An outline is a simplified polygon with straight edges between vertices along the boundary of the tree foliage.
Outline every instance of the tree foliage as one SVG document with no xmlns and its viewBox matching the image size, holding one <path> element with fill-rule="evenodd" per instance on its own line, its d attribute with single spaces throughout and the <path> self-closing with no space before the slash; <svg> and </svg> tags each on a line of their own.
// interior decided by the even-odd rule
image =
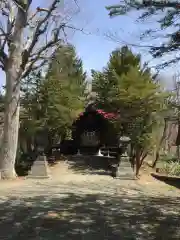
<svg viewBox="0 0 180 240">
<path fill-rule="evenodd" d="M 37 6 L 33 13 L 33 3 L 36 1 L 28 0 L 0 0 L 0 68 L 5 72 L 6 80 L 6 88 L 3 135 L 2 138 L 0 152 L 0 157 L 1 161 L 0 164 L 1 178 L 14 178 L 15 176 L 14 166 L 18 143 L 19 124 L 20 102 L 20 92 L 22 80 L 31 73 L 39 69 L 44 70 L 44 66 L 48 65 L 48 64 L 51 59 L 54 52 L 62 43 L 66 34 L 65 32 L 67 28 L 74 29 L 72 24 L 68 23 L 72 18 L 72 12 L 71 16 L 62 13 L 62 8 L 64 11 L 64 5 L 62 0 L 52 0 L 43 6 Z"/>
<path fill-rule="evenodd" d="M 138 1 L 135 0 L 131 1 L 123 1 L 119 4 L 110 6 L 107 7 L 110 17 L 118 16 L 127 14 L 131 11 L 136 10 L 140 11 L 141 15 L 137 20 L 140 21 L 144 21 L 149 19 L 154 16 L 155 16 L 154 24 L 152 24 L 152 28 L 147 30 L 141 35 L 141 39 L 143 39 L 151 37 L 155 38 L 159 38 L 159 44 L 155 46 L 147 46 L 149 49 L 153 57 L 158 58 L 168 55 L 168 60 L 161 61 L 161 63 L 156 67 L 160 68 L 164 68 L 164 67 L 177 62 L 180 60 L 180 56 L 178 52 L 180 44 L 180 39 L 179 24 L 180 26 L 179 17 L 179 10 L 180 4 L 176 1 L 148 1 L 146 0 L 142 1 Z"/>
<path fill-rule="evenodd" d="M 93 83 L 92 86 L 93 90 L 97 93 L 96 101 L 98 101 L 101 106 L 102 107 L 108 110 L 112 109 L 113 110 L 112 108 L 116 108 L 116 104 L 113 100 L 113 96 L 117 97 L 116 96 L 117 92 L 118 80 L 118 76 L 121 76 L 129 71 L 130 67 L 130 63 L 131 61 L 131 66 L 139 64 L 139 55 L 136 56 L 132 54 L 132 53 L 126 46 L 121 49 L 116 50 L 111 53 L 109 62 L 108 62 L 106 67 L 104 68 L 102 72 L 100 72 L 92 70 Z"/>
<path fill-rule="evenodd" d="M 109 62 L 102 72 L 92 71 L 93 81 L 93 88 L 97 95 L 97 104 L 98 104 L 105 109 L 120 113 L 121 124 L 124 128 L 122 134 L 128 134 L 131 138 L 132 147 L 135 155 L 136 155 L 136 165 L 138 165 L 137 173 L 138 171 L 143 159 L 152 148 L 153 142 L 153 131 L 156 131 L 160 112 L 165 109 L 164 102 L 167 93 L 162 92 L 161 87 L 153 80 L 149 69 L 145 67 L 141 68 L 141 60 L 140 55 L 133 54 L 129 48 L 126 46 L 112 52 Z"/>
<path fill-rule="evenodd" d="M 26 130 L 26 136 L 34 134 L 40 128 L 47 129 L 47 130 L 52 141 L 58 134 L 60 138 L 67 137 L 67 133 L 68 133 L 73 121 L 83 109 L 86 98 L 85 92 L 86 82 L 86 74 L 83 70 L 82 61 L 77 56 L 74 47 L 69 45 L 63 45 L 55 52 L 46 76 L 43 77 L 39 74 L 31 76 L 30 87 L 28 83 L 29 79 L 27 79 L 23 89 L 25 93 L 23 97 L 22 106 L 24 110 L 21 116 L 22 120 L 21 127 L 21 131 Z"/>
</svg>

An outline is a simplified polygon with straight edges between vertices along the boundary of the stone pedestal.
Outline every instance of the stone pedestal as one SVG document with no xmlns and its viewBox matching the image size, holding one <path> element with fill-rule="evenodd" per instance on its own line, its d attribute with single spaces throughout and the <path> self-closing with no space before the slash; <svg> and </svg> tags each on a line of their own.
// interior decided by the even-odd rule
<svg viewBox="0 0 180 240">
<path fill-rule="evenodd" d="M 133 170 L 131 164 L 127 155 L 123 155 L 122 157 L 121 155 L 121 160 L 119 165 L 118 170 L 116 173 L 116 178 L 122 179 L 133 180 L 135 179 L 135 175 Z"/>
<path fill-rule="evenodd" d="M 49 168 L 47 162 L 46 156 L 38 156 L 36 160 L 31 168 L 31 169 L 29 173 L 27 178 L 31 178 L 40 179 L 38 178 L 42 179 L 51 177 L 50 176 L 50 173 Z"/>
</svg>

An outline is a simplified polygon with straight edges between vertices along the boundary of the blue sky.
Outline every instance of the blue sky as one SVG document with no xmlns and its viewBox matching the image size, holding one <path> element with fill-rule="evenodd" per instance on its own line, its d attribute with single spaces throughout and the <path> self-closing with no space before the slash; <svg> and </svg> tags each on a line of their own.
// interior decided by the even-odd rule
<svg viewBox="0 0 180 240">
<path fill-rule="evenodd" d="M 117 47 L 121 47 L 123 44 L 127 43 L 140 45 L 146 43 L 141 43 L 138 37 L 140 33 L 141 33 L 150 26 L 152 26 L 152 21 L 148 24 L 137 24 L 135 21 L 138 15 L 138 12 L 133 12 L 127 16 L 123 16 L 110 19 L 107 11 L 104 6 L 106 6 L 118 3 L 118 0 L 102 0 L 98 1 L 92 0 L 91 1 L 79 0 L 79 4 L 81 9 L 80 13 L 73 18 L 73 25 L 80 29 L 83 28 L 85 33 L 91 33 L 89 34 L 85 34 L 80 31 L 76 31 L 73 35 L 70 32 L 69 39 L 76 47 L 78 55 L 82 58 L 84 65 L 85 70 L 88 72 L 92 69 L 100 70 L 103 66 L 105 66 L 108 60 L 110 52 Z M 148 53 L 147 49 L 137 48 L 133 48 L 134 51 L 142 53 L 142 58 L 145 62 L 151 60 L 150 63 L 152 66 L 154 63 L 151 56 Z M 104 36 L 110 33 L 115 34 L 118 41 L 113 41 Z M 172 74 L 172 70 L 165 75 L 168 81 Z M 1 72 L 0 75 L 1 79 L 0 84 L 4 83 L 4 76 Z M 38 1 L 39 4 L 44 1 Z M 154 40 L 153 44 L 157 43 Z M 69 0 L 69 3 L 73 1 Z"/>
<path fill-rule="evenodd" d="M 81 0 L 80 4 L 82 13 L 78 17 L 77 15 L 76 24 L 81 26 L 83 21 L 88 23 L 84 29 L 92 33 L 92 35 L 87 35 L 77 32 L 72 39 L 73 44 L 75 45 L 78 53 L 83 60 L 85 68 L 89 73 L 90 69 L 95 69 L 100 70 L 104 66 L 105 66 L 108 60 L 110 52 L 117 47 L 121 47 L 122 45 L 127 43 L 131 44 L 144 45 L 159 45 L 161 39 L 151 40 L 142 43 L 139 39 L 139 35 L 149 28 L 157 26 L 156 21 L 151 20 L 145 23 L 140 24 L 135 21 L 140 13 L 141 12 L 134 11 L 126 16 L 117 17 L 110 19 L 107 10 L 104 8 L 109 5 L 117 4 L 119 0 L 108 0 L 94 1 L 96 0 L 87 1 Z M 150 66 L 154 66 L 156 63 L 148 53 L 148 48 L 132 47 L 133 51 L 141 53 L 143 61 L 148 61 Z M 176 70 L 171 67 L 170 70 L 162 72 L 165 84 L 169 86 L 172 76 Z M 115 35 L 118 41 L 113 41 L 104 36 L 109 32 Z"/>
<path fill-rule="evenodd" d="M 84 5 L 82 0 L 81 5 L 82 13 L 77 16 L 77 24 L 83 25 L 81 21 L 87 22 L 85 29 L 86 30 L 93 34 L 87 35 L 77 32 L 72 39 L 73 44 L 75 44 L 78 53 L 82 58 L 84 62 L 84 66 L 87 71 L 90 69 L 101 69 L 106 63 L 109 57 L 109 53 L 117 47 L 119 47 L 123 44 L 115 41 L 110 40 L 105 36 L 111 32 L 112 34 L 117 33 L 121 40 L 133 43 L 137 40 L 133 33 L 137 34 L 141 29 L 135 22 L 136 17 L 137 13 L 133 13 L 128 16 L 123 16 L 110 19 L 107 11 L 104 7 L 114 3 L 118 3 L 118 0 L 109 0 L 97 1 L 93 0 L 89 1 L 84 1 Z"/>
</svg>

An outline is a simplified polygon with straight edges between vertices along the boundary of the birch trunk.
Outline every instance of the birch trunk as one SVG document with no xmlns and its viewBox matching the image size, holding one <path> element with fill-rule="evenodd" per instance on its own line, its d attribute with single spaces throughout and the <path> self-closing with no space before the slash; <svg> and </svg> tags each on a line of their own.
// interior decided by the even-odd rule
<svg viewBox="0 0 180 240">
<path fill-rule="evenodd" d="M 2 139 L 2 143 L 0 151 L 0 163 L 1 179 L 11 179 L 16 177 L 15 169 L 14 168 L 16 156 L 18 141 L 19 123 L 20 101 L 20 78 L 21 74 L 22 49 L 23 33 L 27 12 L 22 10 L 19 7 L 16 17 L 15 21 L 14 30 L 12 34 L 11 44 L 9 48 L 8 59 L 6 66 L 6 100 L 4 122 L 4 130 Z"/>
</svg>

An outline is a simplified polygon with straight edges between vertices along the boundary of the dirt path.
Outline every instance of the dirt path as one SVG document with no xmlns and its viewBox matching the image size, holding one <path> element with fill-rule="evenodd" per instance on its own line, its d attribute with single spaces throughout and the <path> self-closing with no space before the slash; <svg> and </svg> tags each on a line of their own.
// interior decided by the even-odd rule
<svg viewBox="0 0 180 240">
<path fill-rule="evenodd" d="M 150 178 L 142 181 L 120 180 L 114 179 L 107 175 L 89 174 L 75 173 L 71 170 L 67 169 L 67 164 L 61 164 L 53 170 L 53 178 L 45 180 L 20 180 L 17 184 L 7 183 L 1 184 L 0 189 L 0 240 L 62 240 L 93 240 L 124 240 L 128 239 L 133 240 L 155 239 L 160 240 L 180 239 L 180 231 L 179 227 L 180 217 L 180 195 L 178 190 L 168 187 L 164 184 Z"/>
</svg>

